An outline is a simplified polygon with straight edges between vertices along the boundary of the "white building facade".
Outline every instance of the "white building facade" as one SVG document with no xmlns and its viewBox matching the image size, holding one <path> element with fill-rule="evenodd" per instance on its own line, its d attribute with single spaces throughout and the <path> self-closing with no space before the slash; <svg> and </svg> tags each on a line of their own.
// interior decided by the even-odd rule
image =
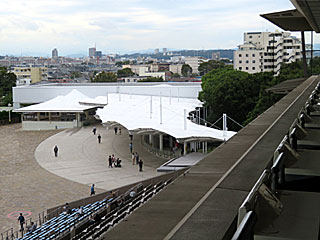
<svg viewBox="0 0 320 240">
<path fill-rule="evenodd" d="M 251 73 L 265 72 L 269 72 L 274 71 L 275 75 L 279 75 L 281 64 L 284 63 L 289 63 L 294 62 L 302 58 L 302 45 L 300 39 L 290 35 L 290 33 L 286 32 L 277 32 L 249 32 L 244 34 L 244 44 L 240 45 L 238 49 L 234 53 L 234 69 Z"/>
</svg>

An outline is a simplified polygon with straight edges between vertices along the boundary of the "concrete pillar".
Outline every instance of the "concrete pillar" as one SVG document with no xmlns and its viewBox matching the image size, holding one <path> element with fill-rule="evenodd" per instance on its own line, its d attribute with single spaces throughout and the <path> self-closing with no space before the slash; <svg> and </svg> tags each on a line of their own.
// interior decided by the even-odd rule
<svg viewBox="0 0 320 240">
<path fill-rule="evenodd" d="M 151 134 L 149 134 L 149 143 L 152 147 L 153 145 L 153 135 Z"/>
<path fill-rule="evenodd" d="M 49 113 L 49 121 L 51 121 L 52 120 L 51 113 L 50 111 Z"/>
<path fill-rule="evenodd" d="M 40 112 L 37 112 L 37 121 L 40 121 Z"/>
<path fill-rule="evenodd" d="M 187 153 L 187 142 L 184 142 L 184 148 L 183 155 L 186 155 Z"/>
<path fill-rule="evenodd" d="M 159 137 L 159 150 L 162 151 L 163 149 L 163 134 L 160 134 Z"/>
<path fill-rule="evenodd" d="M 303 59 L 302 59 L 304 74 L 305 79 L 308 76 L 307 67 L 306 50 L 305 45 L 305 38 L 304 31 L 301 31 L 302 48 L 302 53 Z"/>
<path fill-rule="evenodd" d="M 80 125 L 80 113 L 76 113 L 76 115 L 77 127 L 81 126 Z"/>
</svg>

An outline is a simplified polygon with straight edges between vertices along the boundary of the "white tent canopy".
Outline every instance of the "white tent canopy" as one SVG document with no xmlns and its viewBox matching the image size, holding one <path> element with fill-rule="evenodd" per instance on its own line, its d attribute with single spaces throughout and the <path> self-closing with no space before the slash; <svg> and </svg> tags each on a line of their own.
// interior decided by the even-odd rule
<svg viewBox="0 0 320 240">
<path fill-rule="evenodd" d="M 25 107 L 14 110 L 14 112 L 26 112 L 24 113 L 31 112 L 82 112 L 89 109 L 93 108 L 93 106 L 83 105 L 80 104 L 81 100 L 89 98 L 87 96 L 76 90 L 72 90 L 71 92 L 64 96 L 60 95 L 52 99 L 45 102 Z"/>
<path fill-rule="evenodd" d="M 203 105 L 198 99 L 176 98 L 153 96 L 130 95 L 124 94 L 108 94 L 108 97 L 101 96 L 94 99 L 86 100 L 88 103 L 103 104 L 108 104 L 102 109 L 97 109 L 97 115 L 99 116 L 103 123 L 111 123 L 116 122 L 127 128 L 129 131 L 136 132 L 161 132 L 172 136 L 181 141 L 191 141 L 226 140 L 233 136 L 236 132 L 226 131 L 224 135 L 223 131 L 196 124 L 187 119 L 185 122 L 184 111 L 185 109 L 187 114 L 195 109 Z"/>
</svg>

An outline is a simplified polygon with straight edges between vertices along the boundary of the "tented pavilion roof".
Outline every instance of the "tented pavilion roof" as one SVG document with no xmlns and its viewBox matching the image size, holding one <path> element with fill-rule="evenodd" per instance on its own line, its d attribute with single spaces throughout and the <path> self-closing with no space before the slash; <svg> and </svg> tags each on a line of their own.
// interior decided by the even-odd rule
<svg viewBox="0 0 320 240">
<path fill-rule="evenodd" d="M 104 108 L 97 110 L 97 114 L 103 123 L 119 123 L 130 131 L 138 133 L 156 133 L 156 132 L 168 134 L 183 142 L 186 141 L 221 141 L 226 140 L 233 136 L 236 132 L 227 131 L 223 131 L 196 124 L 185 118 L 184 113 L 185 109 L 187 114 L 199 107 L 203 105 L 198 99 L 184 98 L 175 98 L 155 96 L 130 95 L 124 94 L 108 94 L 108 96 L 102 96 L 92 99 L 83 100 L 82 102 L 86 102 L 92 104 L 97 104 L 101 105 L 106 104 Z"/>
<path fill-rule="evenodd" d="M 89 98 L 87 96 L 76 90 L 72 90 L 71 92 L 64 96 L 60 95 L 52 99 L 45 102 L 25 107 L 13 110 L 15 111 L 13 112 L 25 112 L 23 113 L 32 112 L 83 112 L 86 110 L 94 108 L 96 106 L 83 105 L 79 103 L 81 100 Z"/>
</svg>

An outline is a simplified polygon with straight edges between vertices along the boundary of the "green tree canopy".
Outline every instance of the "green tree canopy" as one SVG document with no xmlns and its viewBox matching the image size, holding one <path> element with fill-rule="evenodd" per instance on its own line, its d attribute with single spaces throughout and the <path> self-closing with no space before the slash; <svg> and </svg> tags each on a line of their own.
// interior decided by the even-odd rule
<svg viewBox="0 0 320 240">
<path fill-rule="evenodd" d="M 199 65 L 198 70 L 201 76 L 211 71 L 212 70 L 216 69 L 223 68 L 225 67 L 225 63 L 221 61 L 211 60 L 207 61 L 209 62 L 204 62 Z"/>
<path fill-rule="evenodd" d="M 224 112 L 230 117 L 242 124 L 246 120 L 248 113 L 254 109 L 256 101 L 258 100 L 260 89 L 259 87 L 260 83 L 254 79 L 251 75 L 245 72 L 238 71 L 231 69 L 217 69 L 209 72 L 209 73 L 202 77 L 202 90 L 199 94 L 199 99 L 204 102 L 209 111 L 208 119 L 211 123 L 221 117 Z"/>
<path fill-rule="evenodd" d="M 130 68 L 125 68 L 117 71 L 117 75 L 119 78 L 133 76 L 134 74 Z"/>
<path fill-rule="evenodd" d="M 7 103 L 12 103 L 12 87 L 16 86 L 16 75 L 13 73 L 9 73 L 7 72 L 7 68 L 4 67 L 0 67 L 0 104 L 4 105 L 2 106 L 6 106 L 9 104 Z"/>
<path fill-rule="evenodd" d="M 181 70 L 182 74 L 184 77 L 188 77 L 192 74 L 192 70 L 191 66 L 187 64 L 183 64 Z"/>
<path fill-rule="evenodd" d="M 162 77 L 147 77 L 149 78 L 139 80 L 138 82 L 163 82 L 164 81 Z"/>
<path fill-rule="evenodd" d="M 116 82 L 117 80 L 117 75 L 114 73 L 110 72 L 106 72 L 102 71 L 102 72 L 96 75 L 92 80 L 92 82 Z"/>
</svg>

